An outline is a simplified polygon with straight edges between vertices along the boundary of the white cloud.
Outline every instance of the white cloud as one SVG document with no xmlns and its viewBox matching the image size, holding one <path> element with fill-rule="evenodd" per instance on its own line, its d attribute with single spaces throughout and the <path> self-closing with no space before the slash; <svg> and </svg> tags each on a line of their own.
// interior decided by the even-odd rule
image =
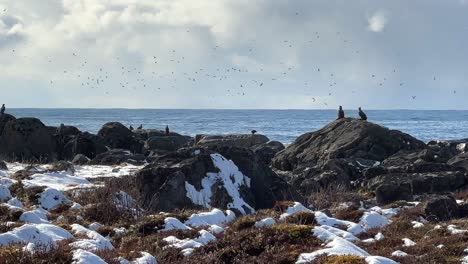
<svg viewBox="0 0 468 264">
<path fill-rule="evenodd" d="M 382 11 L 378 11 L 370 17 L 368 19 L 368 28 L 370 31 L 377 32 L 382 32 L 384 29 L 387 23 L 387 19 L 386 15 Z"/>
</svg>

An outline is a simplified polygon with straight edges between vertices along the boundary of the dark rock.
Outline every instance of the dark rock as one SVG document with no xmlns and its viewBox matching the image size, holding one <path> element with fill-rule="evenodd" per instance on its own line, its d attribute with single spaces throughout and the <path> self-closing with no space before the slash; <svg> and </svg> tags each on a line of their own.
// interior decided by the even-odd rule
<svg viewBox="0 0 468 264">
<path fill-rule="evenodd" d="M 467 170 L 468 170 L 468 153 L 465 152 L 460 154 L 450 159 L 447 163 L 452 166 L 459 168 L 463 168 Z"/>
<path fill-rule="evenodd" d="M 458 205 L 460 217 L 463 218 L 464 218 L 468 217 L 468 203 L 463 203 Z"/>
<path fill-rule="evenodd" d="M 349 158 L 353 159 L 360 158 L 369 160 L 382 161 L 401 150 L 422 150 L 427 147 L 424 143 L 404 133 L 394 130 L 390 130 L 384 127 L 368 122 L 356 119 L 346 118 L 345 119 L 335 120 L 323 128 L 315 132 L 307 133 L 301 136 L 285 149 L 276 155 L 272 163 L 275 168 L 282 170 L 293 170 L 299 167 L 312 167 L 317 165 L 321 166 L 330 159 L 336 159 Z"/>
<path fill-rule="evenodd" d="M 262 144 L 266 143 L 270 140 L 266 136 L 258 134 L 252 135 L 254 134 L 231 134 L 229 135 L 196 135 L 195 140 L 195 145 L 201 147 L 231 147 L 246 148 L 250 148 Z"/>
<path fill-rule="evenodd" d="M 16 160 L 25 161 L 50 162 L 56 159 L 56 141 L 45 125 L 38 119 L 33 118 L 21 118 L 7 122 L 0 138 L 0 155 Z"/>
<path fill-rule="evenodd" d="M 171 151 L 175 151 L 178 149 L 188 145 L 189 142 L 186 137 L 182 136 L 155 136 L 148 138 L 145 142 L 143 149 L 143 152 L 146 153 L 153 150 Z"/>
<path fill-rule="evenodd" d="M 102 137 L 85 132 L 71 138 L 66 144 L 63 149 L 62 156 L 63 159 L 71 160 L 73 158 L 77 155 L 80 154 L 84 155 L 92 159 L 97 155 L 105 152 L 109 149 L 102 143 Z"/>
<path fill-rule="evenodd" d="M 459 209 L 455 199 L 451 196 L 436 196 L 431 198 L 425 202 L 423 208 L 427 219 L 434 221 L 446 221 L 451 219 L 458 218 L 460 215 Z"/>
<path fill-rule="evenodd" d="M 127 150 L 119 149 L 113 149 L 103 153 L 99 154 L 87 164 L 92 165 L 119 165 L 125 163 L 136 165 L 143 165 L 145 162 L 145 156 L 141 154 L 134 154 Z"/>
<path fill-rule="evenodd" d="M 73 158 L 72 163 L 72 164 L 77 165 L 83 165 L 89 162 L 91 160 L 88 157 L 82 154 L 78 154 Z"/>
<path fill-rule="evenodd" d="M 102 143 L 112 149 L 126 149 L 131 151 L 135 153 L 141 153 L 143 144 L 143 142 L 138 140 L 132 131 L 120 123 L 118 122 L 111 122 L 105 124 L 98 133 L 98 136 L 102 137 Z"/>
<path fill-rule="evenodd" d="M 423 194 L 432 194 L 449 192 L 457 190 L 461 188 L 467 184 L 467 177 L 465 173 L 458 171 L 439 171 L 441 172 L 427 173 L 404 173 L 388 174 L 375 177 L 368 181 L 367 184 L 368 188 L 373 191 L 378 195 L 377 190 L 380 188 L 384 188 L 380 190 L 381 198 L 376 198 L 382 203 L 388 203 L 394 201 L 409 199 L 410 195 L 406 194 L 410 189 L 412 195 Z M 396 195 L 393 198 L 392 194 Z M 400 192 L 404 194 L 399 194 Z"/>
<path fill-rule="evenodd" d="M 412 201 L 413 197 L 411 189 L 411 185 L 408 183 L 403 183 L 401 184 L 384 184 L 378 185 L 375 190 L 376 200 L 378 204 L 383 204 L 383 205 L 402 200 L 407 201 Z"/>
<path fill-rule="evenodd" d="M 0 135 L 1 135 L 6 124 L 10 121 L 12 121 L 16 119 L 15 117 L 9 114 L 0 114 Z"/>
<path fill-rule="evenodd" d="M 252 151 L 259 157 L 261 161 L 265 162 L 266 164 L 270 164 L 274 156 L 279 152 L 285 149 L 285 147 L 281 142 L 275 141 L 271 141 L 252 147 Z"/>
<path fill-rule="evenodd" d="M 277 200 L 302 200 L 301 196 L 290 187 L 285 181 L 280 179 L 264 162 L 259 162 L 257 157 L 250 150 L 242 148 L 222 147 L 213 149 L 186 148 L 157 157 L 153 163 L 140 170 L 137 174 L 137 184 L 144 207 L 153 211 L 168 211 L 176 209 L 189 208 L 195 209 L 206 206 L 228 209 L 233 201 L 226 184 L 234 181 L 239 184 L 236 188 L 243 200 L 249 205 L 256 209 L 272 207 Z M 248 177 L 241 180 L 234 180 L 234 175 L 214 176 L 221 171 L 214 164 L 213 157 L 218 157 L 217 152 L 225 158 L 223 163 L 230 164 L 227 160 L 232 160 L 242 174 Z M 202 180 L 206 178 L 208 174 L 213 175 L 211 189 L 212 195 L 210 200 L 204 201 L 209 204 L 194 202 L 187 197 L 188 190 L 199 191 L 203 189 Z M 243 207 L 246 212 L 250 211 L 247 207 Z"/>
<path fill-rule="evenodd" d="M 8 170 L 8 169 L 7 165 L 4 161 L 0 160 L 0 170 L 6 170 L 4 171 Z"/>
<path fill-rule="evenodd" d="M 426 150 L 418 151 L 400 151 L 389 157 L 382 162 L 382 165 L 389 167 L 394 166 L 402 166 L 402 164 L 407 164 L 414 163 L 420 161 L 433 162 L 437 162 L 436 157 L 436 155 L 432 150 L 428 149 L 424 149 Z"/>
</svg>

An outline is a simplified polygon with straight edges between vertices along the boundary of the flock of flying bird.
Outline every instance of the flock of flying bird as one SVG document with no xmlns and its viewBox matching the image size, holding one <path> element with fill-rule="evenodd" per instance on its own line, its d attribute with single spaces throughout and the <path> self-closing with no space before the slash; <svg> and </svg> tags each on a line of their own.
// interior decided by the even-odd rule
<svg viewBox="0 0 468 264">
<path fill-rule="evenodd" d="M 291 79 L 297 85 L 302 77 L 310 79 L 303 82 L 305 95 L 314 103 L 319 103 L 324 106 L 329 106 L 325 98 L 332 98 L 338 91 L 334 89 L 340 84 L 337 74 L 319 66 L 311 67 L 307 78 L 301 75 L 296 66 L 283 62 L 274 63 L 267 66 L 236 66 L 231 62 L 226 62 L 225 49 L 219 45 L 214 45 L 212 49 L 211 58 L 206 58 L 212 63 L 203 67 L 195 66 L 189 59 L 191 51 L 187 49 L 181 50 L 171 49 L 162 56 L 154 55 L 148 55 L 137 64 L 132 65 L 123 58 L 116 56 L 114 60 L 102 65 L 97 65 L 88 58 L 85 50 L 81 55 L 79 51 L 71 52 L 68 58 L 58 58 L 46 57 L 46 63 L 51 64 L 52 68 L 57 67 L 66 59 L 70 66 L 56 73 L 56 77 L 49 81 L 50 86 L 60 86 L 63 79 L 76 81 L 82 88 L 88 88 L 98 93 L 111 94 L 117 88 L 134 92 L 139 90 L 159 92 L 167 89 L 178 90 L 184 95 L 184 89 L 204 87 L 208 84 L 219 82 L 214 85 L 219 91 L 208 96 L 214 101 L 215 96 L 246 96 L 256 88 L 267 89 L 268 86 L 272 87 L 291 86 Z M 292 49 L 297 46 L 312 45 L 323 40 L 330 41 L 319 32 L 315 31 L 306 43 L 286 39 L 278 42 L 279 47 L 283 49 Z M 334 41 L 343 44 L 352 55 L 360 56 L 360 50 L 353 47 L 353 42 L 346 38 L 344 32 L 336 32 Z M 256 40 L 252 40 L 237 52 L 248 58 L 254 58 L 256 50 L 261 50 L 261 46 L 256 46 Z M 370 73 L 368 79 L 372 85 L 379 87 L 384 86 L 391 76 L 379 77 L 375 74 Z M 321 93 L 317 93 L 315 88 L 316 78 L 321 78 L 321 83 L 328 83 L 327 87 L 321 87 Z M 397 81 L 397 85 L 404 86 L 405 82 Z M 15 55 L 20 55 L 14 48 L 11 52 Z M 411 95 L 409 99 L 416 100 L 416 95 Z M 192 30 L 186 30 L 187 34 L 192 34 Z M 274 84 L 283 80 L 286 83 Z M 352 89 L 352 93 L 359 92 Z M 398 70 L 394 69 L 393 74 Z M 56 59 L 58 63 L 54 65 Z M 435 82 L 436 77 L 432 77 Z M 324 93 L 324 89 L 329 89 Z M 272 72 L 271 67 L 275 68 Z"/>
</svg>

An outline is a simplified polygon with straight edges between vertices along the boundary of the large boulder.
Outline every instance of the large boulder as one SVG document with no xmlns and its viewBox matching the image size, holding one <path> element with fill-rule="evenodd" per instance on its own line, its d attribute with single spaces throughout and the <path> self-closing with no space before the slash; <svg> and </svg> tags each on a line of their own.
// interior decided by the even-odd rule
<svg viewBox="0 0 468 264">
<path fill-rule="evenodd" d="M 101 142 L 103 141 L 101 137 L 87 132 L 82 133 L 70 138 L 63 148 L 62 153 L 62 158 L 69 160 L 73 159 L 76 155 L 81 154 L 87 156 L 85 157 L 93 158 L 102 153 L 106 152 L 109 149 Z"/>
<path fill-rule="evenodd" d="M 451 219 L 458 218 L 460 214 L 460 211 L 455 199 L 451 196 L 435 196 L 431 198 L 424 202 L 423 208 L 427 219 L 434 221 L 446 221 Z"/>
<path fill-rule="evenodd" d="M 137 153 L 141 153 L 143 142 L 137 139 L 133 132 L 122 124 L 118 122 L 109 122 L 104 125 L 98 132 L 98 136 L 102 137 L 102 143 L 112 149 L 126 149 Z"/>
<path fill-rule="evenodd" d="M 301 136 L 285 149 L 276 155 L 272 163 L 275 168 L 282 170 L 291 171 L 301 167 L 312 167 L 318 165 L 320 166 L 331 159 L 353 158 L 354 159 L 358 158 L 377 161 L 382 161 L 401 150 L 421 150 L 426 148 L 425 144 L 409 135 L 396 130 L 392 130 L 370 122 L 349 118 L 336 120 L 315 132 L 307 133 Z"/>
<path fill-rule="evenodd" d="M 87 164 L 92 165 L 119 165 L 125 163 L 136 165 L 144 165 L 146 157 L 141 154 L 134 154 L 128 150 L 120 149 L 113 149 L 106 152 L 99 154 Z"/>
<path fill-rule="evenodd" d="M 465 172 L 459 171 L 438 171 L 440 172 L 416 173 L 394 173 L 381 175 L 373 178 L 367 182 L 367 186 L 370 190 L 375 192 L 377 200 L 380 204 L 385 204 L 401 200 L 412 200 L 413 195 L 432 194 L 451 192 L 459 189 L 463 187 L 468 183 L 468 179 Z"/>
<path fill-rule="evenodd" d="M 251 148 L 254 153 L 258 156 L 259 156 L 261 160 L 267 164 L 270 164 L 274 156 L 279 152 L 285 149 L 285 147 L 281 142 L 275 141 L 270 141 L 262 144 L 256 145 Z"/>
<path fill-rule="evenodd" d="M 0 160 L 0 170 L 4 170 L 7 171 L 8 169 L 7 164 L 2 160 Z"/>
<path fill-rule="evenodd" d="M 137 184 L 144 207 L 150 210 L 158 212 L 186 208 L 196 209 L 202 207 L 208 208 L 215 207 L 222 209 L 230 209 L 242 214 L 248 213 L 256 209 L 272 207 L 277 200 L 302 200 L 301 196 L 279 177 L 265 164 L 259 161 L 252 151 L 242 148 L 224 147 L 210 149 L 204 148 L 193 148 L 183 149 L 159 157 L 151 164 L 140 170 L 137 174 Z"/>
<path fill-rule="evenodd" d="M 16 119 L 15 117 L 9 114 L 0 114 L 0 135 L 1 135 L 6 124 L 10 121 L 12 121 Z"/>
<path fill-rule="evenodd" d="M 463 153 L 457 155 L 451 158 L 447 163 L 448 164 L 455 167 L 462 168 L 468 170 L 468 154 L 467 152 L 463 152 Z"/>
<path fill-rule="evenodd" d="M 45 125 L 38 119 L 33 118 L 21 118 L 9 121 L 4 128 L 0 138 L 0 154 L 8 158 L 24 161 L 30 161 L 49 162 L 56 159 L 56 141 Z"/>
<path fill-rule="evenodd" d="M 249 148 L 262 144 L 266 143 L 270 140 L 266 136 L 257 134 L 253 135 L 254 134 L 231 134 L 227 135 L 196 135 L 195 140 L 195 145 L 199 147 L 224 147 L 224 146 L 228 147 Z"/>
<path fill-rule="evenodd" d="M 155 136 L 148 138 L 145 142 L 143 149 L 143 153 L 147 153 L 147 152 L 156 150 L 157 151 L 175 151 L 178 149 L 188 145 L 189 141 L 186 137 L 182 136 L 173 135 L 169 135 L 167 136 Z"/>
</svg>

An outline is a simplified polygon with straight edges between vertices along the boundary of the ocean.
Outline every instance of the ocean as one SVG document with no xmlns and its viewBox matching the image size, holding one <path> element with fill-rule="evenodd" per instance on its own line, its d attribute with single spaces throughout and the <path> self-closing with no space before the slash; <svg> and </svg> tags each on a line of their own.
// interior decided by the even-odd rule
<svg viewBox="0 0 468 264">
<path fill-rule="evenodd" d="M 336 118 L 336 110 L 169 110 L 129 109 L 8 109 L 7 112 L 17 117 L 37 117 L 48 126 L 58 126 L 62 123 L 78 127 L 80 130 L 96 133 L 105 122 L 118 121 L 127 126 L 131 125 L 135 128 L 142 124 L 144 128 L 164 129 L 167 124 L 172 131 L 187 135 L 208 134 L 249 133 L 253 129 L 267 136 L 272 140 L 276 140 L 286 144 L 290 143 L 303 133 L 317 130 Z M 444 140 L 468 138 L 468 111 L 410 110 L 370 110 L 366 112 L 370 121 L 394 129 L 400 130 L 426 142 L 433 140 Z M 345 110 L 348 117 L 357 117 L 357 111 Z"/>
</svg>

